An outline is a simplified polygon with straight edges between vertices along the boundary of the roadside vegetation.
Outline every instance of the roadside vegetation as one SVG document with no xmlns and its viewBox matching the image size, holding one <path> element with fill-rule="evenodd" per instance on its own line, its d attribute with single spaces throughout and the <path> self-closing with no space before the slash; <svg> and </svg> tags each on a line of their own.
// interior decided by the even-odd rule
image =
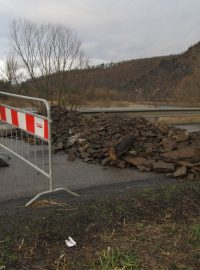
<svg viewBox="0 0 200 270">
<path fill-rule="evenodd" d="M 51 200 L 43 200 L 34 204 L 31 208 L 18 210 L 18 214 L 2 215 L 0 222 L 0 269 L 20 269 L 91 270 L 190 270 L 200 270 L 200 186 L 197 182 L 188 184 L 174 185 L 157 190 L 145 190 L 137 193 L 132 191 L 122 195 L 117 194 L 107 197 L 93 198 L 89 200 L 70 200 L 62 203 Z M 69 248 L 64 244 L 69 235 L 77 242 L 77 246 Z"/>
</svg>

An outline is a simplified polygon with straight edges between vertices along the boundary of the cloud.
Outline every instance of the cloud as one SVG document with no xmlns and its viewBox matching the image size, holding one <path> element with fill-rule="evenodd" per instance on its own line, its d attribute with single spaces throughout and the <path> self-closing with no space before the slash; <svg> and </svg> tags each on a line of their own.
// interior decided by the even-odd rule
<svg viewBox="0 0 200 270">
<path fill-rule="evenodd" d="M 4 56 L 7 48 L 6 44 L 9 31 L 9 24 L 13 18 L 27 18 L 35 22 L 42 23 L 47 22 L 68 24 L 67 25 L 76 30 L 83 43 L 83 46 L 93 62 L 97 63 L 101 61 L 119 61 L 129 59 L 179 53 L 183 51 L 192 44 L 200 40 L 200 18 L 199 14 L 200 6 L 200 0 L 100 0 L 45 0 L 41 1 L 37 0 L 0 0 L 0 59 Z"/>
</svg>

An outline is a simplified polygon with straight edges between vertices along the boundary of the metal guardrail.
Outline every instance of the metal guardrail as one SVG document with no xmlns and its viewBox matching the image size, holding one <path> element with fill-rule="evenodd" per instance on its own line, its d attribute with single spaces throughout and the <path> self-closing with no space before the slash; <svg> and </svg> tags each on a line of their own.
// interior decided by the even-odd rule
<svg viewBox="0 0 200 270">
<path fill-rule="evenodd" d="M 110 108 L 111 109 L 81 109 L 78 111 L 85 114 L 89 114 L 108 113 L 124 113 L 133 114 L 136 116 L 175 116 L 196 115 L 200 115 L 200 108 L 152 108 L 136 109 L 130 108 L 124 109 L 114 109 Z"/>
</svg>

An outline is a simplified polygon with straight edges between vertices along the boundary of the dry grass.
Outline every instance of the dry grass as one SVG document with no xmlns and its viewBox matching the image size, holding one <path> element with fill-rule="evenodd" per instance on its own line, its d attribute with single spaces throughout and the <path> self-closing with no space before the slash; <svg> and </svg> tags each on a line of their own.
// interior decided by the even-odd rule
<svg viewBox="0 0 200 270">
<path fill-rule="evenodd" d="M 109 108 L 116 107 L 126 107 L 128 108 L 133 107 L 135 108 L 143 106 L 142 104 L 138 104 L 133 102 L 127 101 L 116 101 L 104 100 L 101 100 L 97 101 L 86 101 L 84 105 L 84 107 L 92 108 L 96 108 L 109 107 Z"/>
<path fill-rule="evenodd" d="M 159 123 L 166 124 L 193 124 L 200 123 L 200 116 L 169 116 L 171 117 L 168 116 L 164 117 L 159 117 L 158 119 Z"/>
<path fill-rule="evenodd" d="M 0 267 L 7 267 L 4 269 L 26 269 L 33 270 L 37 269 L 64 270 L 168 270 L 200 270 L 200 264 L 200 195 L 200 184 L 191 184 L 183 187 L 170 186 L 162 190 L 147 190 L 137 194 L 133 193 L 125 194 L 124 199 L 113 198 L 84 202 L 75 202 L 74 208 L 68 211 L 70 205 L 52 201 L 42 201 L 37 208 L 30 208 L 28 212 L 22 211 L 15 216 L 1 217 L 0 224 Z M 78 243 L 76 248 L 67 248 L 64 241 L 69 235 Z M 52 207 L 46 207 L 50 203 Z"/>
</svg>

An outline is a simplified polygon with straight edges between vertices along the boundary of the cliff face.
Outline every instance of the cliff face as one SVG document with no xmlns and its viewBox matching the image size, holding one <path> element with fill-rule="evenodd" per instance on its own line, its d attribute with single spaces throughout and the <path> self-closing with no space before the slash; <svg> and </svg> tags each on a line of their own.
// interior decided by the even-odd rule
<svg viewBox="0 0 200 270">
<path fill-rule="evenodd" d="M 118 88 L 129 91 L 135 96 L 137 100 L 142 101 L 185 101 L 183 102 L 189 101 L 194 102 L 200 101 L 200 43 L 199 43 L 188 49 L 185 53 L 178 55 L 166 57 L 163 57 L 158 64 L 158 65 L 149 70 L 148 72 L 142 75 L 138 78 L 130 80 L 126 83 L 122 83 Z"/>
</svg>

